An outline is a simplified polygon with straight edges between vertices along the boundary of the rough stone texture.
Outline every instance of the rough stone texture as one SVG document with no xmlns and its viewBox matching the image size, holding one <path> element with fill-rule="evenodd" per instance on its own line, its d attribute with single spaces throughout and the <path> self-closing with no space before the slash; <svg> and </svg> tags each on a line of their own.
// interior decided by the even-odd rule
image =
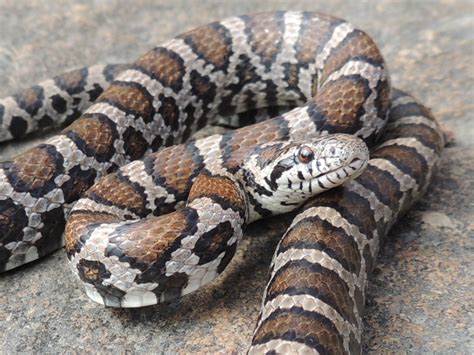
<svg viewBox="0 0 474 355">
<path fill-rule="evenodd" d="M 393 230 L 369 285 L 364 350 L 369 353 L 402 352 L 474 353 L 473 289 L 474 211 L 474 126 L 472 114 L 474 107 L 474 73 L 473 58 L 474 4 L 471 0 L 409 1 L 370 1 L 362 2 L 335 0 L 325 2 L 305 1 L 169 1 L 47 1 L 0 0 L 0 97 L 68 69 L 98 62 L 127 62 L 164 40 L 193 27 L 232 15 L 272 9 L 295 9 L 318 10 L 348 19 L 370 33 L 380 46 L 391 69 L 394 85 L 411 92 L 429 106 L 442 123 L 454 132 L 457 141 L 445 151 L 441 171 L 425 197 Z M 210 286 L 175 303 L 132 310 L 107 309 L 89 301 L 68 269 L 63 251 L 57 252 L 42 260 L 0 276 L 0 353 L 51 352 L 209 352 L 240 353 L 248 346 L 259 309 L 269 263 L 281 229 L 276 220 L 253 227 L 227 272 Z M 24 148 L 23 143 L 0 147 L 1 160 Z"/>
</svg>

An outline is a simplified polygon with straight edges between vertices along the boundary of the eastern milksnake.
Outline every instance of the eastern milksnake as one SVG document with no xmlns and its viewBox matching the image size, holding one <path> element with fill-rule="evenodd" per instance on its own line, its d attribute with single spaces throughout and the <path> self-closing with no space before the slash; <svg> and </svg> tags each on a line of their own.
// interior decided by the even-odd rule
<svg viewBox="0 0 474 355">
<path fill-rule="evenodd" d="M 112 306 L 135 307 L 170 300 L 187 293 L 214 279 L 230 263 L 245 225 L 256 219 L 300 207 L 300 211 L 283 237 L 273 259 L 270 278 L 250 352 L 360 352 L 361 324 L 366 282 L 381 242 L 390 227 L 426 190 L 443 147 L 443 135 L 428 110 L 397 89 L 391 93 L 388 74 L 382 57 L 371 38 L 345 21 L 316 13 L 296 12 L 279 12 L 229 18 L 185 33 L 157 47 L 128 66 L 93 67 L 69 73 L 0 101 L 0 138 L 5 141 L 44 127 L 74 122 L 55 137 L 0 165 L 0 266 L 4 271 L 38 258 L 60 247 L 66 218 L 65 242 L 70 264 L 93 300 Z M 141 157 L 158 149 L 187 141 L 192 134 L 218 116 L 243 115 L 252 119 L 254 110 L 283 106 L 296 107 L 283 115 L 223 135 L 194 140 Z M 328 132 L 356 135 L 373 147 L 383 132 L 383 141 L 374 149 L 366 171 L 359 178 L 310 200 L 301 208 L 302 198 L 341 183 L 364 167 L 365 147 L 353 136 L 325 136 Z M 104 84 L 122 70 L 104 92 Z M 187 206 L 172 213 L 187 200 Z M 81 111 L 94 102 L 79 118 Z"/>
</svg>

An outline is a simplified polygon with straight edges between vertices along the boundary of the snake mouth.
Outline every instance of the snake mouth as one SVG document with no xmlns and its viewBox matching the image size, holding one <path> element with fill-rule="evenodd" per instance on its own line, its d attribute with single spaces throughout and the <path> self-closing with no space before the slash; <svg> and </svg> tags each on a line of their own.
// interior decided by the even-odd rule
<svg viewBox="0 0 474 355">
<path fill-rule="evenodd" d="M 311 193 L 315 193 L 315 187 L 317 192 L 321 192 L 341 185 L 347 181 L 355 178 L 359 176 L 365 169 L 368 163 L 368 159 L 355 158 L 349 163 L 344 165 L 327 171 L 319 174 L 311 179 L 302 182 L 301 186 L 304 190 L 305 185 L 308 185 L 306 190 Z"/>
<path fill-rule="evenodd" d="M 353 170 L 356 175 L 360 169 L 360 172 L 362 172 L 366 167 L 368 163 L 368 161 L 367 159 L 355 158 L 348 164 L 347 163 L 347 167 Z"/>
<path fill-rule="evenodd" d="M 306 169 L 306 172 L 300 172 L 292 178 L 288 178 L 288 187 L 292 187 L 295 185 L 300 184 L 300 188 L 302 189 L 309 184 L 313 187 L 316 186 L 326 189 L 332 188 L 342 184 L 347 180 L 352 179 L 360 175 L 364 171 L 368 161 L 367 159 L 356 157 L 348 163 L 321 171 L 319 168 L 315 169 Z M 325 181 L 329 181 L 330 186 L 324 187 L 321 185 L 325 185 Z M 315 192 L 311 187 L 308 192 Z"/>
<path fill-rule="evenodd" d="M 326 175 L 333 173 L 339 173 L 344 172 L 347 177 L 351 177 L 359 171 L 365 169 L 366 163 L 367 165 L 368 160 L 357 157 L 353 159 L 348 163 L 342 164 L 339 166 L 327 169 L 319 172 L 320 173 L 312 177 L 315 179 L 320 178 Z"/>
</svg>

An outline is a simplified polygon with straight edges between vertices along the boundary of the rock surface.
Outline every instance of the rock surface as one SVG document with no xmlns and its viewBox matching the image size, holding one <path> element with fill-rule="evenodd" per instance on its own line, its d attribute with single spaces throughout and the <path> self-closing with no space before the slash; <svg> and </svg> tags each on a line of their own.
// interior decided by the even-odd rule
<svg viewBox="0 0 474 355">
<path fill-rule="evenodd" d="M 412 93 L 433 110 L 436 117 L 455 134 L 455 143 L 445 150 L 441 170 L 424 199 L 395 226 L 381 255 L 369 286 L 365 322 L 364 351 L 370 353 L 407 352 L 474 353 L 474 264 L 474 117 L 474 75 L 473 56 L 474 4 L 471 0 L 409 1 L 378 1 L 354 2 L 335 0 L 326 2 L 304 1 L 181 1 L 177 0 L 99 1 L 21 1 L 0 0 L 0 96 L 5 96 L 67 69 L 100 62 L 128 62 L 157 44 L 187 29 L 232 15 L 266 10 L 285 9 L 317 10 L 347 19 L 371 34 L 379 45 L 392 72 L 393 84 Z M 69 271 L 63 250 L 0 277 L 0 353 L 108 352 L 167 353 L 213 352 L 236 353 L 244 352 L 249 343 L 256 320 L 271 258 L 281 230 L 277 221 L 269 221 L 252 227 L 237 256 L 223 276 L 208 287 L 177 302 L 140 309 L 121 310 L 105 308 L 89 301 Z M 25 143 L 0 146 L 1 161 L 25 148 Z"/>
</svg>

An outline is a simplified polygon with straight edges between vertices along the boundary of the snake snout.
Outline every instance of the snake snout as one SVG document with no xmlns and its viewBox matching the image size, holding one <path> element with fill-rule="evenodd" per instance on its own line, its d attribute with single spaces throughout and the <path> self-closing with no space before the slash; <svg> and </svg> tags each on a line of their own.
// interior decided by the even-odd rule
<svg viewBox="0 0 474 355">
<path fill-rule="evenodd" d="M 289 183 L 287 189 L 289 199 L 302 200 L 343 184 L 348 180 L 359 176 L 364 170 L 367 165 L 369 158 L 369 151 L 366 145 L 361 139 L 351 135 L 343 134 L 335 134 L 321 137 L 309 144 L 304 144 L 304 158 L 311 157 L 311 159 L 302 159 L 299 156 L 299 164 L 296 165 L 297 172 L 288 179 Z M 310 149 L 315 154 L 307 154 Z M 302 148 L 300 148 L 300 156 Z"/>
<path fill-rule="evenodd" d="M 265 160 L 266 166 L 261 166 L 248 176 L 252 176 L 253 188 L 249 189 L 254 200 L 258 201 L 260 205 L 269 210 L 274 214 L 288 212 L 304 202 L 310 197 L 342 184 L 348 180 L 359 175 L 366 167 L 369 157 L 369 152 L 367 147 L 361 139 L 347 134 L 334 134 L 320 137 L 314 140 L 296 143 L 273 143 L 266 148 L 271 150 L 273 160 Z M 249 164 L 249 170 L 257 166 Z M 263 155 L 268 156 L 270 152 L 266 151 Z"/>
</svg>

